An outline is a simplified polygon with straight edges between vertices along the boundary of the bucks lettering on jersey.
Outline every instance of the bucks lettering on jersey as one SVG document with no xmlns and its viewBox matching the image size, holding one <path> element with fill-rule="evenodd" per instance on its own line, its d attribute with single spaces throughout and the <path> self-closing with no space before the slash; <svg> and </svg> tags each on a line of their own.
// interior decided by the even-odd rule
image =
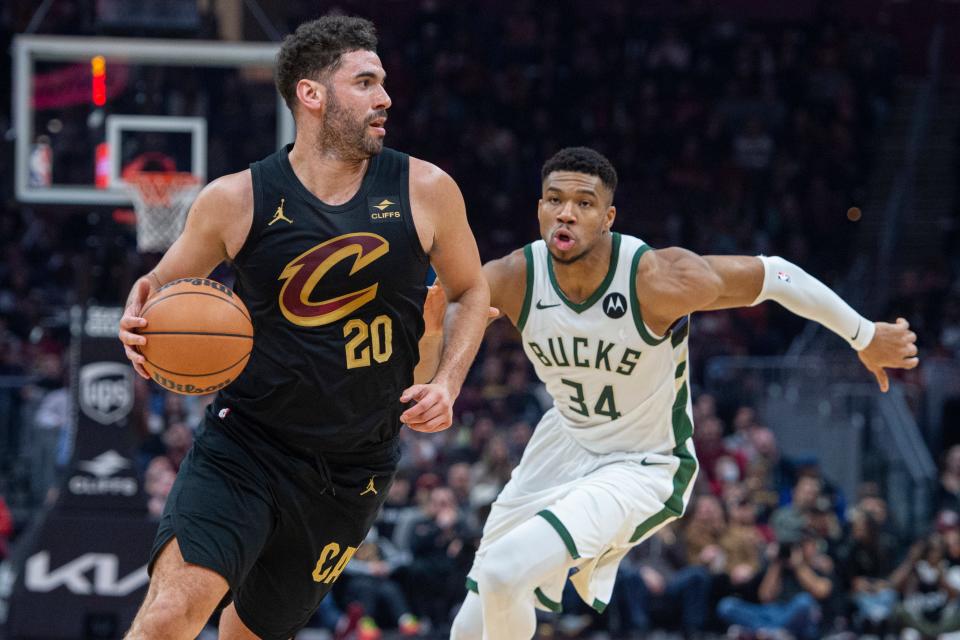
<svg viewBox="0 0 960 640">
<path fill-rule="evenodd" d="M 650 247 L 637 238 L 614 233 L 608 273 L 596 291 L 582 303 L 569 302 L 558 286 L 546 243 L 541 240 L 526 246 L 527 290 L 518 324 L 526 353 L 547 389 L 568 430 L 584 447 L 597 453 L 642 451 L 667 454 L 692 435 L 691 406 L 687 379 L 688 319 L 680 321 L 668 336 L 658 337 L 644 324 L 637 299 L 635 278 L 640 257 Z"/>
</svg>

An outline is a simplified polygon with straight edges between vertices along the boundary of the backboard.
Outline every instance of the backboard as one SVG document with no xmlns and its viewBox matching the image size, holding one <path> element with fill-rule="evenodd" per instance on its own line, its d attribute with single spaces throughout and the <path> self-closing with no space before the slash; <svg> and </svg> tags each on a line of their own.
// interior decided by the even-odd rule
<svg viewBox="0 0 960 640">
<path fill-rule="evenodd" d="M 193 172 L 203 184 L 210 178 L 241 169 L 294 139 L 293 119 L 273 85 L 273 65 L 279 45 L 186 40 L 48 36 L 16 36 L 13 47 L 15 154 L 15 189 L 20 202 L 59 204 L 126 205 L 132 201 L 119 181 L 123 168 L 134 158 L 146 152 L 160 152 L 176 160 L 177 170 Z"/>
</svg>

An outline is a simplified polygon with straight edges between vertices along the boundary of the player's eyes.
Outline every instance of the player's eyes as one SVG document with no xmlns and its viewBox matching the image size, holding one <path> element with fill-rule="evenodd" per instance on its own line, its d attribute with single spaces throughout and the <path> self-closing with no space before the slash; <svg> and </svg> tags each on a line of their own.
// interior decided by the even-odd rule
<svg viewBox="0 0 960 640">
<path fill-rule="evenodd" d="M 556 196 L 548 198 L 548 202 L 551 204 L 559 204 L 560 200 Z"/>
<path fill-rule="evenodd" d="M 585 200 L 580 202 L 580 206 L 583 208 L 588 208 L 593 204 L 589 201 Z"/>
</svg>

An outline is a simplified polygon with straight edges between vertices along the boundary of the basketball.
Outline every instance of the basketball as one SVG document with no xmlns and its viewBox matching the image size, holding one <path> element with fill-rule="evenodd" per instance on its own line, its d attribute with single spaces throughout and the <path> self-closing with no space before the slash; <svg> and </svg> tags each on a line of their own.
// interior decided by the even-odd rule
<svg viewBox="0 0 960 640">
<path fill-rule="evenodd" d="M 143 365 L 154 381 L 172 392 L 188 395 L 208 394 L 223 388 L 236 379 L 248 362 L 253 343 L 253 330 L 249 312 L 244 304 L 230 288 L 216 281 L 203 278 L 187 278 L 173 281 L 160 288 L 146 302 L 140 314 L 148 322 L 140 333 L 147 337 L 147 343 L 138 348 L 146 361 Z"/>
</svg>

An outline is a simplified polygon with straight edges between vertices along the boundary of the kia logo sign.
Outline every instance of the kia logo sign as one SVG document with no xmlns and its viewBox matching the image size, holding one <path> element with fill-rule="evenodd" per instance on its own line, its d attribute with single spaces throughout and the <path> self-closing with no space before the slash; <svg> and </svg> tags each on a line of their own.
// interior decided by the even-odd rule
<svg viewBox="0 0 960 640">
<path fill-rule="evenodd" d="M 50 566 L 50 552 L 41 550 L 26 561 L 24 581 L 26 589 L 33 592 L 47 593 L 63 587 L 76 595 L 90 595 L 123 597 L 145 586 L 149 581 L 146 564 L 125 576 L 119 576 L 119 560 L 116 555 L 107 553 L 86 553 L 51 571 Z"/>
<path fill-rule="evenodd" d="M 117 362 L 97 362 L 81 367 L 79 375 L 79 401 L 82 412 L 91 419 L 105 425 L 116 423 L 128 415 L 133 405 L 133 386 L 132 370 L 129 365 Z"/>
</svg>

